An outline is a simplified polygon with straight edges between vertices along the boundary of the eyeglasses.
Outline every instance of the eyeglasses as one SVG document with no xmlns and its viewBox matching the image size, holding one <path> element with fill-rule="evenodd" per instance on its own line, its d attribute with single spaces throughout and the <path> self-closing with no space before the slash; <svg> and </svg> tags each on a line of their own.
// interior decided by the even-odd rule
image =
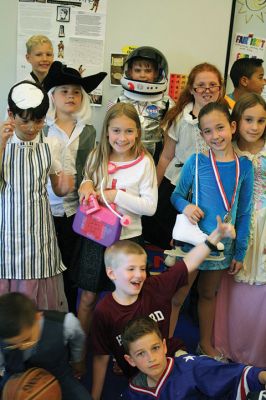
<svg viewBox="0 0 266 400">
<path fill-rule="evenodd" d="M 219 91 L 220 91 L 221 86 L 219 85 L 212 85 L 214 86 L 206 87 L 201 86 L 197 87 L 194 87 L 193 90 L 197 93 L 202 94 L 206 92 L 207 90 L 211 93 L 215 93 Z"/>
<path fill-rule="evenodd" d="M 8 345 L 3 347 L 5 351 L 6 350 L 13 350 L 17 349 L 24 350 L 33 346 L 37 343 L 37 340 L 33 340 L 35 341 L 30 341 L 18 343 L 13 345 Z"/>
</svg>

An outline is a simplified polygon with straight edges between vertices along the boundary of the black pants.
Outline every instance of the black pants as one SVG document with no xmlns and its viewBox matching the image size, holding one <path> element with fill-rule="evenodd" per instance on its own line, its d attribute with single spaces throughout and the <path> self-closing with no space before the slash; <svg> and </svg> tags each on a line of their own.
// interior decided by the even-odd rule
<svg viewBox="0 0 266 400">
<path fill-rule="evenodd" d="M 54 221 L 58 244 L 62 257 L 63 263 L 67 269 L 63 274 L 64 282 L 64 287 L 67 300 L 68 301 L 69 311 L 76 314 L 76 307 L 77 297 L 78 291 L 76 283 L 77 272 L 80 243 L 81 237 L 73 231 L 72 226 L 74 218 L 74 215 L 68 217 L 65 215 L 61 217 L 54 217 Z"/>
<path fill-rule="evenodd" d="M 162 181 L 158 191 L 158 204 L 156 212 L 153 216 L 149 217 L 145 216 L 142 217 L 143 233 L 144 240 L 163 249 L 171 249 L 170 243 L 177 213 L 177 212 L 170 202 L 170 198 L 175 188 L 168 179 L 164 178 Z"/>
</svg>

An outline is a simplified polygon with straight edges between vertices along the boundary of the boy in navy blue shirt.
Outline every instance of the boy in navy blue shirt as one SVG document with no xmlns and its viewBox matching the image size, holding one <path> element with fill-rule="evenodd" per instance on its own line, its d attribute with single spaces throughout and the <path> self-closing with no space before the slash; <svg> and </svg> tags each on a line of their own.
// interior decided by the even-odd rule
<svg viewBox="0 0 266 400">
<path fill-rule="evenodd" d="M 165 339 L 162 340 L 161 333 L 156 322 L 148 317 L 141 317 L 131 321 L 126 326 L 122 338 L 123 345 L 126 353 L 124 357 L 130 365 L 138 368 L 140 372 L 132 379 L 126 392 L 123 396 L 123 400 L 153 400 L 157 399 L 164 400 L 198 400 L 202 399 L 223 400 L 244 400 L 250 391 L 255 391 L 262 390 L 266 382 L 266 372 L 260 368 L 252 367 L 234 363 L 226 364 L 217 361 L 207 356 L 198 356 L 187 354 L 174 358 L 166 357 L 167 348 Z"/>
</svg>

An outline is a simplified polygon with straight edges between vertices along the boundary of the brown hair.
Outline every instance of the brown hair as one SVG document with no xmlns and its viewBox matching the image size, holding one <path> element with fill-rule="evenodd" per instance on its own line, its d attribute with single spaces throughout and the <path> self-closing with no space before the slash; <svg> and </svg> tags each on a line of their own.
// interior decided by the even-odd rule
<svg viewBox="0 0 266 400">
<path fill-rule="evenodd" d="M 162 340 L 162 335 L 160 331 L 157 323 L 149 317 L 139 317 L 132 320 L 127 323 L 122 334 L 122 341 L 124 349 L 126 354 L 130 354 L 130 344 L 134 342 L 144 336 L 149 334 L 154 333 Z"/>
<path fill-rule="evenodd" d="M 201 129 L 200 124 L 202 118 L 206 115 L 214 111 L 217 111 L 225 115 L 225 116 L 229 123 L 231 123 L 231 117 L 228 106 L 222 103 L 216 102 L 212 102 L 207 104 L 203 107 L 201 109 L 198 116 L 198 124 L 200 129 Z"/>
<path fill-rule="evenodd" d="M 240 97 L 240 98 L 236 103 L 234 107 L 232 112 L 231 119 L 236 122 L 237 127 L 236 130 L 236 134 L 234 138 L 236 141 L 239 135 L 239 124 L 243 115 L 244 111 L 257 105 L 261 105 L 266 112 L 266 103 L 262 96 L 256 93 L 247 93 Z M 266 127 L 263 135 L 265 138 L 266 134 Z"/>
<path fill-rule="evenodd" d="M 0 296 L 0 337 L 3 339 L 11 338 L 19 335 L 24 328 L 30 327 L 34 324 L 35 318 L 37 311 L 36 306 L 33 301 L 23 294 L 17 292 L 13 292 Z"/>
<path fill-rule="evenodd" d="M 217 67 L 211 64 L 205 62 L 200 64 L 199 64 L 194 67 L 189 74 L 188 79 L 186 86 L 182 92 L 175 106 L 169 109 L 164 118 L 162 122 L 162 126 L 168 130 L 171 126 L 175 120 L 178 115 L 182 112 L 185 106 L 191 102 L 194 102 L 194 97 L 191 93 L 197 75 L 202 72 L 206 71 L 208 72 L 212 72 L 217 75 L 218 80 L 221 87 L 220 96 L 218 100 L 224 102 L 223 98 L 224 96 L 224 92 L 223 79 L 221 74 Z"/>
</svg>

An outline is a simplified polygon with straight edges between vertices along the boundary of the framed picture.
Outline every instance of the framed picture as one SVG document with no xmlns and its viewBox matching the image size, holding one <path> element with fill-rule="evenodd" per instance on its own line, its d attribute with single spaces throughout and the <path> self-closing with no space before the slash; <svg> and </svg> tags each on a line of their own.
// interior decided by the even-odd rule
<svg viewBox="0 0 266 400">
<path fill-rule="evenodd" d="M 69 22 L 70 20 L 70 7 L 64 6 L 57 6 L 57 15 L 56 20 L 60 22 Z"/>
</svg>

